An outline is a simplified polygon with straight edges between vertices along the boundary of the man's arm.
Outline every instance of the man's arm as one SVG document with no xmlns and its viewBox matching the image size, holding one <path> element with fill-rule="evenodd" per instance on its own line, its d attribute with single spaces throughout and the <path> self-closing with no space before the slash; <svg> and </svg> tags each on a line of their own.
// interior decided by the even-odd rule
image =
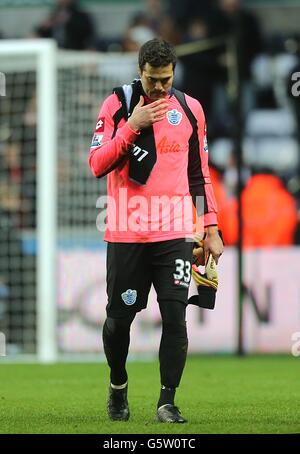
<svg viewBox="0 0 300 454">
<path fill-rule="evenodd" d="M 115 128 L 113 116 L 121 106 L 116 95 L 114 94 L 108 97 L 104 102 L 99 113 L 90 150 L 89 163 L 92 172 L 95 176 L 100 177 L 105 175 L 115 168 L 118 163 L 126 154 L 138 136 L 139 132 L 132 129 L 127 121 L 122 127 L 118 128 L 114 137 L 113 136 Z"/>
<path fill-rule="evenodd" d="M 187 101 L 189 106 L 192 110 L 197 120 L 197 127 L 190 139 L 189 148 L 189 158 L 188 169 L 189 187 L 196 209 L 198 216 L 203 216 L 206 235 L 204 243 L 204 249 L 206 253 L 211 253 L 217 264 L 219 258 L 223 251 L 223 243 L 218 233 L 217 209 L 217 205 L 212 186 L 210 176 L 208 162 L 208 149 L 206 133 L 206 126 L 205 117 L 201 105 L 194 99 L 187 97 Z"/>
<path fill-rule="evenodd" d="M 117 95 L 113 94 L 106 99 L 103 104 L 99 114 L 90 150 L 89 164 L 92 171 L 95 176 L 100 177 L 105 175 L 114 169 L 127 153 L 140 133 L 140 130 L 148 127 L 157 122 L 162 120 L 167 111 L 168 107 L 167 103 L 162 98 L 148 105 L 144 105 L 144 98 L 141 96 L 129 119 L 122 127 L 117 129 L 116 133 L 114 136 L 115 128 L 113 117 L 120 107 L 120 103 L 118 99 Z"/>
</svg>

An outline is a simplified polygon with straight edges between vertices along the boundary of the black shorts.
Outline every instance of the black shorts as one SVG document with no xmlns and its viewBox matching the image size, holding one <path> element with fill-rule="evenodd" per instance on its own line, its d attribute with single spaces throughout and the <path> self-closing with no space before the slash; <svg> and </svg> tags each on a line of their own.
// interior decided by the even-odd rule
<svg viewBox="0 0 300 454">
<path fill-rule="evenodd" d="M 149 243 L 108 243 L 107 250 L 107 287 L 108 303 L 106 308 L 108 316 L 116 318 L 125 317 L 140 311 L 147 306 L 148 296 L 152 283 L 156 291 L 158 302 L 165 300 L 175 300 L 187 304 L 189 283 L 191 278 L 191 270 L 193 242 L 182 239 L 174 239 L 165 241 Z"/>
</svg>

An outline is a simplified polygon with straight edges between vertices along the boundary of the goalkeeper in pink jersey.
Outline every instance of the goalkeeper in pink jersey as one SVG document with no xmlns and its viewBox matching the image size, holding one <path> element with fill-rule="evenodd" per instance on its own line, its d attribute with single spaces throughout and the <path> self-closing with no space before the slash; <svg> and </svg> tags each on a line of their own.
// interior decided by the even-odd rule
<svg viewBox="0 0 300 454">
<path fill-rule="evenodd" d="M 128 382 L 126 363 L 130 340 L 130 327 L 137 313 L 146 308 L 150 286 L 154 285 L 162 319 L 162 333 L 159 352 L 161 387 L 157 405 L 157 417 L 160 422 L 181 423 L 185 422 L 174 402 L 175 392 L 180 383 L 186 360 L 188 342 L 185 318 L 193 253 L 193 206 L 197 206 L 197 215 L 202 217 L 206 234 L 204 248 L 217 262 L 223 250 L 223 244 L 218 234 L 217 219 L 217 209 L 209 174 L 205 119 L 200 103 L 196 100 L 175 89 L 173 85 L 176 55 L 172 46 L 163 40 L 155 39 L 144 44 L 139 51 L 139 66 L 140 78 L 127 85 L 116 87 L 102 105 L 98 118 L 90 150 L 89 166 L 95 177 L 107 176 L 107 186 L 108 200 L 105 239 L 107 243 L 107 318 L 103 327 L 103 344 L 110 371 L 108 414 L 112 420 L 128 420 L 130 414 L 127 396 Z"/>
</svg>

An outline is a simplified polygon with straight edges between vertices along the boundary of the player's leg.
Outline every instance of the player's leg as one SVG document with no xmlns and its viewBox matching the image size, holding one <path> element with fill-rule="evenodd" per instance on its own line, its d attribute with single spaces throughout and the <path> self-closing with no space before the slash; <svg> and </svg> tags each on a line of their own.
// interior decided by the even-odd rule
<svg viewBox="0 0 300 454">
<path fill-rule="evenodd" d="M 185 317 L 186 311 L 186 305 L 180 301 L 171 300 L 160 300 L 159 304 L 162 318 L 162 333 L 159 351 L 161 385 L 164 386 L 159 399 L 158 406 L 168 403 L 174 404 L 175 389 L 179 386 L 185 365 L 188 346 L 188 341 Z M 173 391 L 171 392 L 163 392 L 165 389 Z"/>
<path fill-rule="evenodd" d="M 126 362 L 130 341 L 130 330 L 131 324 L 137 312 L 146 307 L 148 295 L 151 284 L 151 279 L 143 244 L 119 243 L 108 243 L 107 254 L 107 292 L 108 296 L 107 313 L 107 318 L 103 327 L 103 340 L 104 350 L 110 370 L 110 381 L 108 405 L 108 413 L 110 418 L 114 420 L 127 420 L 129 416 L 129 411 L 127 399 L 127 379 Z"/>
<path fill-rule="evenodd" d="M 109 396 L 107 404 L 108 415 L 113 420 L 128 420 L 130 415 L 127 396 L 128 386 L 128 378 L 126 368 L 126 362 L 130 340 L 130 327 L 135 315 L 135 314 L 122 318 L 117 318 L 107 317 L 103 327 L 102 337 L 104 350 L 110 370 L 110 375 Z"/>
<path fill-rule="evenodd" d="M 127 383 L 126 361 L 128 353 L 130 341 L 130 329 L 132 321 L 134 320 L 135 314 L 130 315 L 122 318 L 117 318 L 107 317 L 107 318 L 104 324 L 102 334 L 104 350 L 110 370 L 110 381 L 115 387 L 119 387 Z"/>
<path fill-rule="evenodd" d="M 191 277 L 192 243 L 186 241 L 182 239 L 157 243 L 155 252 L 153 256 L 153 267 L 154 273 L 153 282 L 158 296 L 158 300 L 162 318 L 162 334 L 159 353 L 161 382 L 161 390 L 158 405 L 158 417 L 160 421 L 180 423 L 185 422 L 174 403 L 175 392 L 180 383 L 186 360 L 188 342 L 185 317 L 188 294 L 188 290 Z"/>
</svg>

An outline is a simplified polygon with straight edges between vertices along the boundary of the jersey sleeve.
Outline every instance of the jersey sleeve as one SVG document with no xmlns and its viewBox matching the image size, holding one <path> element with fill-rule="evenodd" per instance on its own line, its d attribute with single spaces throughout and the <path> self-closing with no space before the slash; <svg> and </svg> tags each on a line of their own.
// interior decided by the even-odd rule
<svg viewBox="0 0 300 454">
<path fill-rule="evenodd" d="M 138 133 L 132 130 L 127 122 L 115 131 L 114 119 L 113 117 L 120 107 L 120 103 L 116 95 L 112 94 L 104 101 L 100 110 L 95 128 L 90 150 L 89 161 L 89 165 L 94 176 L 101 177 L 107 174 L 116 168 L 121 161 L 125 158 L 129 149 L 137 138 Z"/>
<path fill-rule="evenodd" d="M 202 108 L 199 102 L 187 96 L 187 102 L 193 113 L 197 121 L 197 125 L 194 129 L 189 142 L 189 154 L 188 169 L 189 189 L 197 212 L 197 216 L 204 216 L 204 226 L 217 225 L 217 205 L 210 177 L 208 162 L 208 150 L 206 124 L 204 113 Z"/>
</svg>

